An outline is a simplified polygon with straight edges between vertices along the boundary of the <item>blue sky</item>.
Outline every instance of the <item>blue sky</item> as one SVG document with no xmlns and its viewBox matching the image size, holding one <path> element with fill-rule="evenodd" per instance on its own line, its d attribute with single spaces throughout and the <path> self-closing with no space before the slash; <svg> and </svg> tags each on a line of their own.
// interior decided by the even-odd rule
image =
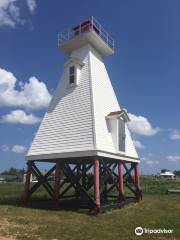
<svg viewBox="0 0 180 240">
<path fill-rule="evenodd" d="M 131 113 L 132 123 L 130 127 L 132 131 L 139 154 L 142 160 L 141 167 L 142 173 L 156 173 L 162 168 L 167 168 L 171 170 L 180 169 L 180 110 L 179 106 L 180 72 L 179 64 L 180 54 L 180 14 L 180 1 L 156 0 L 146 1 L 120 0 L 112 1 L 92 0 L 89 4 L 85 1 L 74 1 L 2 0 L 0 4 L 0 133 L 0 171 L 12 167 L 25 167 L 24 153 L 31 143 L 49 101 L 50 95 L 56 87 L 63 69 L 63 64 L 67 56 L 57 48 L 57 34 L 63 30 L 85 20 L 93 15 L 102 24 L 115 40 L 115 54 L 104 59 L 110 77 L 120 104 Z M 34 99 L 39 99 L 38 104 Z"/>
</svg>

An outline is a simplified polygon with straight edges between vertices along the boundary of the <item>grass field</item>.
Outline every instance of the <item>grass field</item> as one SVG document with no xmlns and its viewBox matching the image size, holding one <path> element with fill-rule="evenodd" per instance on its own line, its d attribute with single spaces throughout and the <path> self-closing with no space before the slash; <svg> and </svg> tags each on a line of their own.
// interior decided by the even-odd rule
<svg viewBox="0 0 180 240">
<path fill-rule="evenodd" d="M 94 217 L 85 210 L 71 210 L 67 211 L 63 210 L 53 210 L 50 204 L 47 210 L 47 205 L 43 206 L 40 201 L 35 200 L 42 197 L 46 198 L 45 193 L 41 190 L 35 195 L 32 201 L 31 207 L 27 208 L 21 207 L 17 201 L 22 192 L 23 186 L 21 183 L 16 183 L 0 184 L 0 236 L 13 237 L 12 239 L 30 239 L 34 240 L 39 239 L 48 240 L 52 239 L 65 240 L 114 240 L 153 239 L 157 239 L 161 240 L 165 239 L 180 240 L 180 195 L 167 195 L 165 191 L 169 188 L 180 188 L 180 182 L 167 182 L 146 178 L 142 178 L 143 200 L 140 204 L 130 204 L 121 209 L 115 209 L 99 215 L 98 217 Z M 134 234 L 134 229 L 138 226 L 145 228 L 154 229 L 165 228 L 174 230 L 174 234 L 144 234 L 143 236 L 139 237 Z"/>
</svg>

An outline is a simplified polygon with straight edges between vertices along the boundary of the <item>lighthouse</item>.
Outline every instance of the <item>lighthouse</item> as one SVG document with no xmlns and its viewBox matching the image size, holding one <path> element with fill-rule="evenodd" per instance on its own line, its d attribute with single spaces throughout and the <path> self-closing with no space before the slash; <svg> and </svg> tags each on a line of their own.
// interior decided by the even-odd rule
<svg viewBox="0 0 180 240">
<path fill-rule="evenodd" d="M 132 140 L 127 124 L 130 120 L 127 111 L 120 107 L 105 66 L 103 61 L 104 57 L 114 54 L 114 40 L 94 17 L 77 25 L 58 35 L 58 44 L 59 48 L 67 53 L 68 59 L 65 61 L 62 75 L 51 101 L 26 157 L 28 167 L 26 176 L 26 180 L 23 199 L 26 203 L 33 192 L 37 190 L 42 184 L 58 207 L 63 201 L 69 197 L 73 203 L 84 204 L 98 212 L 104 207 L 107 206 L 113 202 L 115 206 L 120 206 L 125 203 L 132 201 L 139 201 L 141 197 L 141 193 L 139 181 L 139 158 Z M 54 165 L 44 176 L 37 166 L 36 162 L 49 162 Z M 31 173 L 35 175 L 38 181 L 35 185 L 30 187 L 29 180 Z M 55 171 L 54 187 L 50 184 L 48 178 Z M 130 195 L 125 194 L 126 186 L 130 191 Z M 64 178 L 61 177 L 63 173 Z"/>
</svg>

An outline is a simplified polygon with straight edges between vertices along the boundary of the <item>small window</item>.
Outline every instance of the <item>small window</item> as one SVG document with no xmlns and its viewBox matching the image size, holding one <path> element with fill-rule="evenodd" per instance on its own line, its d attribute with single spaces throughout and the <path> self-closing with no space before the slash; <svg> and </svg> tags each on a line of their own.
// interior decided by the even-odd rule
<svg viewBox="0 0 180 240">
<path fill-rule="evenodd" d="M 119 151 L 125 152 L 125 141 L 126 137 L 125 130 L 125 123 L 122 119 L 118 119 L 119 136 L 118 137 L 119 141 L 118 142 Z"/>
<path fill-rule="evenodd" d="M 74 85 L 76 81 L 76 75 L 75 70 L 75 66 L 71 66 L 69 69 L 69 83 L 70 85 Z"/>
</svg>

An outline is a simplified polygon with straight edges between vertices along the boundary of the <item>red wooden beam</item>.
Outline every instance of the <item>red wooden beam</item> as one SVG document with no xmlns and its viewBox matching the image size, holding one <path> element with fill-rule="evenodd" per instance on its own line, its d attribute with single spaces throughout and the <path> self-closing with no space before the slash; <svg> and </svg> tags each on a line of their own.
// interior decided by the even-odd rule
<svg viewBox="0 0 180 240">
<path fill-rule="evenodd" d="M 123 175 L 123 166 L 122 161 L 119 161 L 118 164 L 118 168 L 119 182 L 119 190 L 121 197 L 123 195 L 124 191 Z"/>
<path fill-rule="evenodd" d="M 60 160 L 56 161 L 55 178 L 54 191 L 54 197 L 55 207 L 58 207 L 59 199 L 60 184 L 61 176 L 61 170 L 60 161 L 58 161 Z"/>
<path fill-rule="evenodd" d="M 140 184 L 139 169 L 139 163 L 137 163 L 136 162 L 134 171 L 135 179 L 135 183 L 136 189 L 139 193 L 140 189 Z M 140 197 L 138 197 L 137 199 L 138 203 L 140 201 Z"/>
<path fill-rule="evenodd" d="M 95 201 L 97 213 L 99 212 L 100 202 L 100 192 L 99 177 L 99 160 L 96 158 L 95 157 L 94 164 L 94 187 Z"/>
<path fill-rule="evenodd" d="M 140 184 L 139 175 L 139 163 L 136 163 L 135 168 L 135 181 L 136 187 L 139 191 L 140 188 Z"/>
<path fill-rule="evenodd" d="M 31 176 L 32 172 L 32 162 L 28 162 L 27 165 L 27 170 L 25 178 L 24 193 L 22 199 L 23 203 L 26 205 L 28 201 L 28 195 L 30 187 Z"/>
</svg>

